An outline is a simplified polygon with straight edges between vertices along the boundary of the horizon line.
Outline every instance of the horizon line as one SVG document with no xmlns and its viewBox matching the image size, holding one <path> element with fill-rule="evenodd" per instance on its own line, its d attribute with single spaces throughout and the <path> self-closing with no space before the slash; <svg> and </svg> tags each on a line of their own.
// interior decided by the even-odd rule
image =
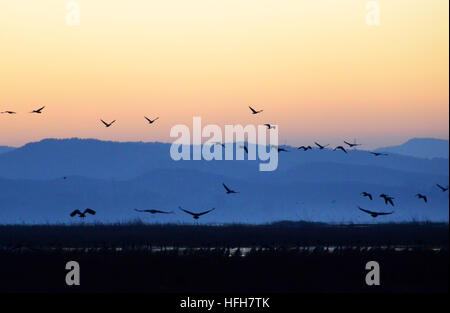
<svg viewBox="0 0 450 313">
<path fill-rule="evenodd" d="M 137 143 L 148 144 L 152 143 L 161 144 L 173 144 L 173 142 L 155 141 L 146 141 L 138 140 L 134 141 L 130 140 L 108 140 L 100 139 L 92 137 L 66 137 L 62 138 L 52 137 L 49 137 L 34 141 L 30 141 L 22 145 L 17 146 L 5 145 L 0 145 L 0 147 L 6 147 L 16 149 L 18 149 L 30 144 L 42 142 L 48 140 L 62 141 L 67 140 L 82 140 L 89 141 L 89 140 L 102 142 L 121 143 Z M 369 150 L 356 149 L 362 151 L 370 151 L 386 147 L 390 147 L 404 144 L 412 140 L 417 139 L 426 139 L 437 140 L 450 141 L 448 137 L 447 138 L 427 137 L 412 137 L 404 141 L 395 145 L 389 145 L 383 146 Z M 235 144 L 242 143 L 253 144 L 258 145 L 247 141 L 241 141 L 237 142 L 235 141 L 233 142 L 221 142 L 224 144 Z M 296 147 L 296 145 L 287 143 L 285 144 L 279 144 L 278 146 L 292 147 Z M 181 145 L 195 146 L 192 142 L 188 144 L 183 144 Z M 201 144 L 203 147 L 204 143 Z"/>
</svg>

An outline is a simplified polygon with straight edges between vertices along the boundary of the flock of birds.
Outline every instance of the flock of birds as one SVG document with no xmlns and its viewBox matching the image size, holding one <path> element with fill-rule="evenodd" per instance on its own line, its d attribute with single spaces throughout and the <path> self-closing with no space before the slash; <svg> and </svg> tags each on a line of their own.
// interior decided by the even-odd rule
<svg viewBox="0 0 450 313">
<path fill-rule="evenodd" d="M 28 113 L 41 114 L 42 114 L 42 110 L 46 107 L 44 106 L 40 108 L 32 111 Z M 7 111 L 0 112 L 2 114 L 8 114 L 12 115 L 13 114 L 17 114 L 17 112 L 13 111 L 5 110 Z"/>
<path fill-rule="evenodd" d="M 83 212 L 77 209 L 70 213 L 71 218 L 77 216 L 81 218 L 85 218 L 86 214 L 95 215 L 97 212 L 87 207 Z M 209 213 L 215 210 L 215 208 L 201 212 L 193 212 L 179 207 L 180 210 L 192 216 L 194 220 L 198 220 L 201 216 Z M 165 211 L 153 209 L 135 209 L 135 211 L 143 213 L 148 213 L 153 215 L 158 214 L 173 214 L 173 211 Z M 365 209 L 358 206 L 358 209 L 363 212 L 368 214 L 374 218 L 384 215 L 389 215 L 394 213 L 394 211 L 388 212 L 376 212 Z M 386 205 L 394 206 L 394 198 L 384 193 L 379 195 L 380 198 L 383 198 Z M 235 194 L 239 192 L 229 188 L 224 182 L 222 184 L 225 190 L 226 194 Z M 362 145 L 362 144 L 354 142 L 354 143 L 343 141 L 349 148 L 355 148 Z M 112 126 L 117 121 L 115 120 L 108 123 L 102 119 L 100 119 L 104 126 L 108 128 Z M 270 149 L 277 149 L 278 152 L 290 152 L 287 149 L 272 145 Z M 427 203 L 428 199 L 426 195 L 418 193 L 415 196 Z M 264 110 L 256 110 L 250 106 L 248 107 L 253 115 L 260 114 Z M 365 191 L 360 194 L 368 199 L 373 200 L 373 195 Z M 296 149 L 306 151 L 314 149 L 309 145 L 307 146 L 301 146 Z M 443 192 L 449 191 L 449 186 L 445 187 L 439 184 L 435 185 Z M 321 150 L 326 149 L 329 145 L 324 145 L 314 142 L 318 149 Z M 375 156 L 387 156 L 387 153 L 368 151 Z M 37 114 L 41 114 L 45 106 L 38 109 L 34 110 L 28 113 Z M 348 153 L 344 146 L 340 145 L 334 148 L 333 151 L 339 150 Z M 159 117 L 152 119 L 144 116 L 145 119 L 149 124 L 153 124 Z M 268 130 L 275 129 L 275 126 L 268 123 L 264 124 Z M 5 110 L 7 111 L 0 112 L 2 114 L 16 114 L 16 112 L 14 111 Z M 239 146 L 245 151 L 248 155 L 248 148 L 245 146 Z M 220 145 L 225 148 L 224 143 L 216 142 L 215 145 Z M 68 177 L 64 177 L 65 180 Z"/>
<path fill-rule="evenodd" d="M 175 211 L 166 211 L 154 209 L 135 209 L 136 212 L 144 213 L 148 213 L 153 215 L 158 214 L 173 214 Z M 192 216 L 194 220 L 198 220 L 201 216 L 209 213 L 215 210 L 215 208 L 206 211 L 200 212 L 194 212 L 183 209 L 180 205 L 179 209 L 184 212 Z M 71 213 L 70 216 L 73 217 L 78 215 L 81 218 L 85 218 L 87 214 L 95 215 L 96 213 L 93 209 L 88 208 L 81 212 L 80 210 L 76 210 Z M 385 215 L 389 215 L 394 213 L 394 211 L 388 212 L 376 212 L 361 208 L 359 205 L 358 207 L 359 210 L 368 214 L 374 218 Z M 388 205 L 394 206 L 394 202 L 392 201 L 396 198 L 390 196 L 386 194 L 380 194 L 379 197 L 384 199 L 385 204 Z M 222 183 L 226 194 L 236 194 L 240 192 L 234 190 L 230 188 L 224 183 Z M 426 204 L 429 199 L 425 195 L 418 193 L 416 197 L 423 200 Z M 373 200 L 373 195 L 367 192 L 362 192 L 361 195 L 370 199 Z M 449 187 L 444 187 L 439 184 L 435 185 L 443 192 L 449 191 Z"/>
</svg>

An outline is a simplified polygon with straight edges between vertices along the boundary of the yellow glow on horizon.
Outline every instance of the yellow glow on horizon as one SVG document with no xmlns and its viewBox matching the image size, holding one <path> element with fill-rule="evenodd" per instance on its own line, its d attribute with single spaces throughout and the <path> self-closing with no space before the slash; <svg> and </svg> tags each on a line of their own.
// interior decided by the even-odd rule
<svg viewBox="0 0 450 313">
<path fill-rule="evenodd" d="M 90 137 L 113 140 L 169 141 L 170 127 L 179 123 L 191 125 L 193 116 L 201 116 L 204 124 L 228 124 L 271 123 L 280 125 L 280 142 L 299 143 L 312 138 L 331 140 L 339 138 L 361 138 L 373 146 L 419 136 L 448 138 L 449 90 L 449 2 L 445 0 L 380 0 L 381 26 L 366 26 L 366 0 L 277 1 L 259 0 L 229 0 L 225 1 L 185 0 L 152 1 L 148 0 L 77 0 L 80 7 L 80 26 L 66 26 L 66 1 L 56 0 L 31 1 L 15 0 L 0 3 L 0 111 L 8 109 L 19 112 L 16 116 L 0 115 L 0 144 L 16 145 L 49 137 Z M 264 109 L 264 114 L 256 117 L 249 114 L 248 108 L 251 104 Z M 38 117 L 25 112 L 46 104 L 46 113 Z M 118 119 L 113 128 L 105 129 L 99 122 L 100 117 L 106 120 Z M 146 125 L 143 115 L 161 118 L 152 128 Z"/>
</svg>

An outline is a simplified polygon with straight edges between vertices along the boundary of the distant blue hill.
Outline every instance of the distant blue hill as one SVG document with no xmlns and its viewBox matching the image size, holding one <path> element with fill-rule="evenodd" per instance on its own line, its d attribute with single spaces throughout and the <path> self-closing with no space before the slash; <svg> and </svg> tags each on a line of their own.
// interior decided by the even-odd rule
<svg viewBox="0 0 450 313">
<path fill-rule="evenodd" d="M 249 178 L 269 177 L 275 175 L 281 171 L 294 169 L 299 165 L 311 163 L 334 163 L 381 167 L 398 170 L 431 174 L 448 175 L 449 169 L 448 160 L 430 160 L 392 154 L 387 157 L 375 157 L 366 151 L 356 150 L 349 150 L 348 154 L 339 151 L 325 150 L 312 150 L 304 152 L 291 147 L 286 147 L 292 152 L 286 153 L 280 153 L 277 171 L 269 173 L 262 173 L 258 171 L 259 161 L 175 161 L 170 158 L 170 144 L 164 143 L 156 143 L 128 142 L 124 143 L 86 139 L 47 139 L 39 142 L 31 143 L 0 155 L 0 177 L 16 179 L 53 179 L 65 176 L 80 176 L 94 178 L 101 178 L 130 179 L 156 169 L 193 169 L 236 177 Z"/>
<path fill-rule="evenodd" d="M 0 223 L 49 223 L 78 221 L 67 216 L 71 210 L 91 207 L 99 213 L 87 220 L 103 222 L 129 221 L 138 218 L 151 222 L 169 222 L 192 223 L 192 218 L 179 210 L 178 205 L 193 211 L 216 208 L 214 212 L 201 218 L 199 222 L 218 223 L 262 223 L 283 220 L 303 220 L 327 222 L 379 222 L 420 220 L 449 221 L 448 192 L 443 193 L 436 187 L 436 183 L 447 187 L 449 180 L 449 163 L 447 159 L 427 159 L 393 154 L 377 157 L 366 151 L 349 150 L 347 155 L 341 151 L 323 150 L 301 151 L 287 146 L 288 152 L 280 153 L 278 170 L 271 172 L 258 172 L 258 161 L 173 161 L 169 154 L 170 145 L 163 143 L 124 143 L 77 139 L 47 140 L 31 143 L 0 155 Z M 173 210 L 175 214 L 155 217 L 135 212 L 134 208 L 149 208 Z M 358 210 L 357 206 L 376 211 L 396 211 L 391 215 L 374 219 Z M 395 207 L 386 206 L 379 196 L 380 192 L 395 196 Z M 240 193 L 226 196 L 222 182 Z M 427 204 L 415 197 L 418 192 L 425 194 L 430 198 Z M 373 202 L 361 196 L 362 191 L 371 192 L 374 197 Z"/>
<path fill-rule="evenodd" d="M 5 146 L 0 146 L 0 154 L 2 154 L 2 153 L 10 151 L 14 149 L 13 147 Z"/>
<path fill-rule="evenodd" d="M 449 142 L 448 140 L 429 138 L 413 138 L 402 144 L 397 146 L 393 146 L 380 148 L 375 151 L 380 152 L 384 152 L 393 153 L 410 156 L 422 158 L 449 158 Z"/>
</svg>

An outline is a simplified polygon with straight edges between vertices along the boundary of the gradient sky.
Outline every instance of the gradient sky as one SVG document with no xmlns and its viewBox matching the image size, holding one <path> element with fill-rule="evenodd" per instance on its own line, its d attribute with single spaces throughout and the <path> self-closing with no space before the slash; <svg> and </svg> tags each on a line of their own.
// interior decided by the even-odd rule
<svg viewBox="0 0 450 313">
<path fill-rule="evenodd" d="M 193 116 L 201 116 L 205 124 L 234 124 L 265 123 L 280 124 L 280 143 L 297 144 L 311 144 L 313 140 L 336 144 L 343 139 L 362 141 L 367 148 L 399 143 L 413 137 L 449 138 L 449 0 L 379 0 L 381 25 L 377 27 L 366 25 L 366 1 L 352 0 L 289 1 L 245 0 L 169 0 L 161 1 L 139 0 L 77 0 L 80 7 L 80 26 L 66 26 L 66 0 L 0 1 L 0 110 L 18 111 L 16 116 L 0 114 L 0 145 L 18 145 L 50 137 L 62 138 L 69 137 L 94 138 L 123 141 L 173 141 L 169 136 L 170 128 L 177 123 L 191 125 Z M 249 114 L 249 103 L 265 111 L 256 117 Z M 113 127 L 107 129 L 99 122 L 100 118 L 117 121 Z M 151 127 L 144 121 L 144 115 L 161 119 Z M 44 115 L 26 113 L 45 104 Z"/>
</svg>

